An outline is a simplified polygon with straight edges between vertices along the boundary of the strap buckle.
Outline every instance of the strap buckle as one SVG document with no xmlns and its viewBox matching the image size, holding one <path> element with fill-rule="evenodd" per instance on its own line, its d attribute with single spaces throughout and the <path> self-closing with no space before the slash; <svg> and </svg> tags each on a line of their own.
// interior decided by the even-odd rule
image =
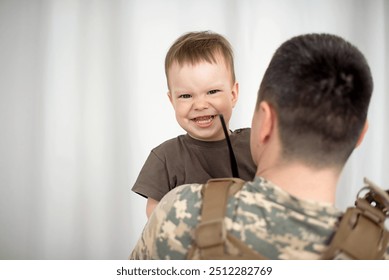
<svg viewBox="0 0 389 280">
<path fill-rule="evenodd" d="M 357 195 L 356 206 L 360 208 L 365 211 L 368 210 L 364 206 L 366 205 L 360 206 L 358 202 L 362 200 L 364 200 L 368 202 L 369 206 L 373 207 L 373 208 L 378 210 L 383 213 L 385 220 L 389 215 L 389 195 L 388 191 L 385 191 L 381 188 L 366 178 L 364 178 L 364 184 L 368 184 L 360 190 Z M 363 192 L 366 192 L 363 197 L 362 194 Z"/>
</svg>

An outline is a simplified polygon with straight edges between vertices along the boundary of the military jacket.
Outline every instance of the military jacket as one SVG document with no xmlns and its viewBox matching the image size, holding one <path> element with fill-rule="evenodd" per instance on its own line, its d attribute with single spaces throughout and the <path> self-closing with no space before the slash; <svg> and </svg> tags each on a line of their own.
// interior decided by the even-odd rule
<svg viewBox="0 0 389 280">
<path fill-rule="evenodd" d="M 299 199 L 292 196 L 274 184 L 260 177 L 256 177 L 253 182 L 247 182 L 234 196 L 229 198 L 226 214 L 224 221 L 228 231 L 243 241 L 250 247 L 269 259 L 319 259 L 326 248 L 334 232 L 335 224 L 343 213 L 331 204 L 314 202 Z M 189 250 L 193 241 L 194 231 L 200 220 L 201 198 L 201 184 L 188 184 L 175 188 L 162 199 L 153 213 L 145 227 L 139 240 L 131 254 L 129 259 L 186 259 Z M 384 257 L 389 258 L 388 254 Z"/>
</svg>

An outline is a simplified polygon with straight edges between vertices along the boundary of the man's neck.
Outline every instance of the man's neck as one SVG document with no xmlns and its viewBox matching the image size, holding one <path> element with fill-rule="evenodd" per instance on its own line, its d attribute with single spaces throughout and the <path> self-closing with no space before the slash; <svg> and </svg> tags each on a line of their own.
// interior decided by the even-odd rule
<svg viewBox="0 0 389 280">
<path fill-rule="evenodd" d="M 256 175 L 265 178 L 278 186 L 290 194 L 300 199 L 334 204 L 335 200 L 336 187 L 339 176 L 339 174 L 336 170 L 330 169 L 313 169 L 307 166 L 300 164 L 287 164 L 270 167 L 262 170 L 258 168 Z"/>
</svg>

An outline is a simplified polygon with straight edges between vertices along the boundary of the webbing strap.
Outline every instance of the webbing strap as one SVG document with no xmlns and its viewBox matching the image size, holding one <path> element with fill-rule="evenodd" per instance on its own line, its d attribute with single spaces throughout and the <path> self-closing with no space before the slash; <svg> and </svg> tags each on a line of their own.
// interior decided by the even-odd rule
<svg viewBox="0 0 389 280">
<path fill-rule="evenodd" d="M 220 179 L 216 180 L 210 180 L 203 188 L 203 200 L 201 222 L 198 226 L 195 232 L 196 243 L 202 254 L 202 258 L 208 259 L 211 255 L 222 255 L 224 251 L 224 244 L 226 237 L 226 231 L 224 227 L 224 220 L 226 208 L 226 204 L 228 199 L 229 188 L 235 182 L 229 179 L 227 180 Z"/>
<path fill-rule="evenodd" d="M 378 259 L 382 259 L 388 244 L 389 238 L 389 234 L 384 225 L 385 220 L 389 214 L 389 195 L 366 178 L 365 181 L 368 185 L 359 192 L 355 204 L 356 207 L 350 207 L 342 217 L 338 228 L 335 233 L 333 238 L 326 252 L 322 255 L 322 259 L 360 259 L 365 260 Z M 365 190 L 369 192 L 363 197 L 359 197 L 360 193 Z"/>
<path fill-rule="evenodd" d="M 338 228 L 335 233 L 327 250 L 322 256 L 322 259 L 382 259 L 389 241 L 389 233 L 386 229 L 384 224 L 385 220 L 389 215 L 389 191 L 384 191 L 366 179 L 367 186 L 360 191 L 368 190 L 368 193 L 362 198 L 358 192 L 355 207 L 350 207 L 342 217 Z M 224 224 L 224 220 L 228 196 L 233 194 L 243 186 L 244 181 L 234 178 L 227 178 L 225 179 L 215 179 L 209 180 L 207 184 L 203 186 L 202 190 L 203 200 L 201 221 L 198 226 L 195 232 L 195 242 L 191 248 L 188 255 L 190 259 L 198 248 L 201 259 L 265 259 L 262 255 L 250 248 L 240 240 L 227 232 Z M 226 253 L 224 246 L 227 240 L 232 245 L 239 251 L 239 255 L 230 255 Z"/>
<path fill-rule="evenodd" d="M 378 224 L 365 214 L 358 208 L 348 208 L 346 212 L 343 216 L 339 226 L 333 238 L 327 251 L 323 254 L 322 259 L 360 259 L 364 260 L 375 259 L 381 259 L 385 250 L 388 239 L 388 235 L 383 226 L 383 225 Z"/>
<path fill-rule="evenodd" d="M 203 259 L 242 259 L 246 260 L 253 259 L 265 259 L 264 257 L 250 248 L 243 242 L 228 232 L 225 227 L 224 221 L 228 197 L 234 194 L 241 189 L 245 182 L 242 180 L 234 178 L 229 178 L 225 179 L 213 179 L 209 180 L 202 190 L 202 194 L 203 200 L 201 221 L 195 232 L 196 246 L 200 253 L 200 257 Z M 227 241 L 238 250 L 239 254 L 237 255 L 231 255 L 225 252 L 225 247 Z M 188 255 L 193 256 L 195 248 L 194 246 Z"/>
</svg>

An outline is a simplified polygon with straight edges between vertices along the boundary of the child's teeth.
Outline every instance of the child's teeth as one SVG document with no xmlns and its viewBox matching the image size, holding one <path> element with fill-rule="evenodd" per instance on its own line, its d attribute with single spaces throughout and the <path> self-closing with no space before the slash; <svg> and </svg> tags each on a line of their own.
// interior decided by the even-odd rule
<svg viewBox="0 0 389 280">
<path fill-rule="evenodd" d="M 195 122 L 202 123 L 207 123 L 211 122 L 214 117 L 215 116 L 210 116 L 206 117 L 201 117 L 194 119 L 197 121 Z"/>
</svg>

